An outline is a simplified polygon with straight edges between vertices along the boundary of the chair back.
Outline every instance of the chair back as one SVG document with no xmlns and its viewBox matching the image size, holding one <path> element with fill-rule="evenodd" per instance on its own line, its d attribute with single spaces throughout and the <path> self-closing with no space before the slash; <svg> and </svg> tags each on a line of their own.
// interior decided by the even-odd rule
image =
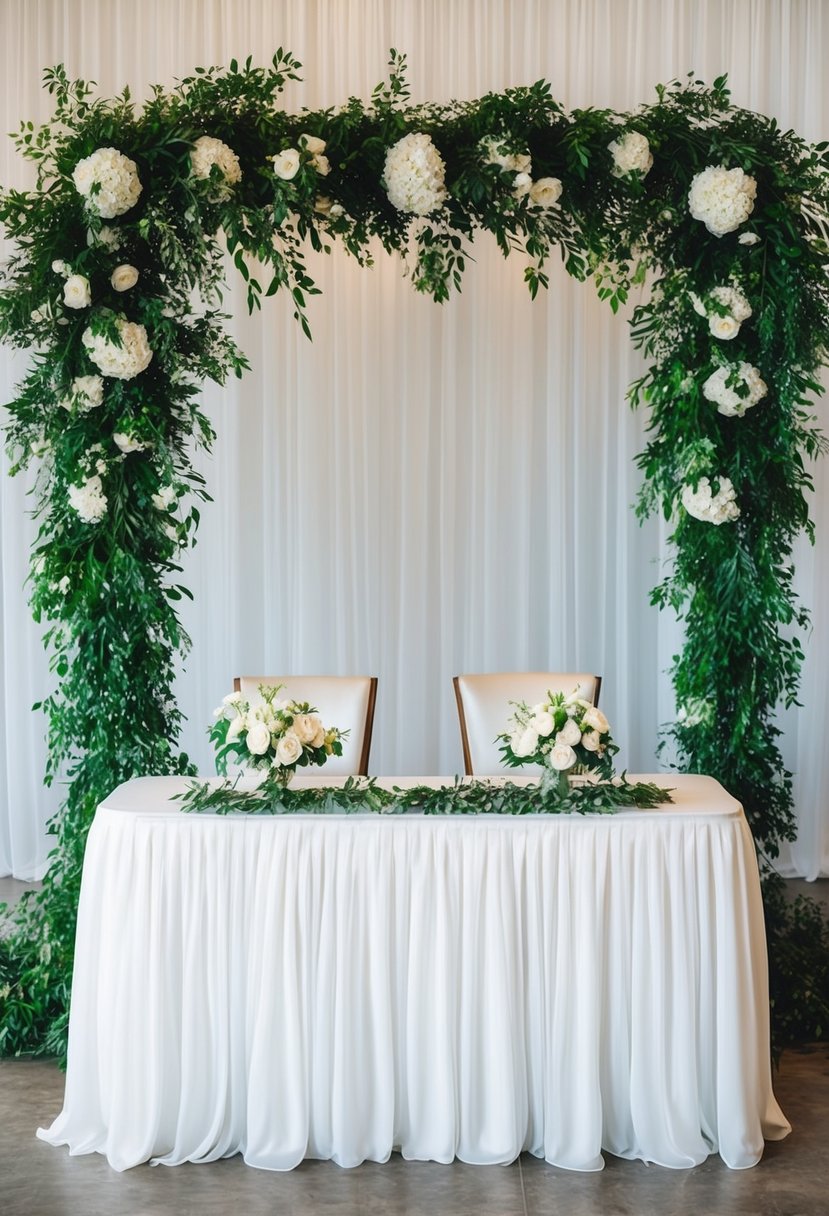
<svg viewBox="0 0 829 1216">
<path fill-rule="evenodd" d="M 504 765 L 496 736 L 506 730 L 513 711 L 510 702 L 523 701 L 532 705 L 545 699 L 548 692 L 569 694 L 577 690 L 580 697 L 597 705 L 602 677 L 584 673 L 510 672 L 486 674 L 467 674 L 453 677 L 463 745 L 466 775 L 491 776 L 509 774 L 529 776 L 541 774 L 541 766 L 529 764 L 513 769 Z"/>
<path fill-rule="evenodd" d="M 331 756 L 321 771 L 333 775 L 367 775 L 372 734 L 377 686 L 377 677 L 312 676 L 243 676 L 234 678 L 234 689 L 241 692 L 245 699 L 252 703 L 262 701 L 259 686 L 283 685 L 282 697 L 308 702 L 317 709 L 326 727 L 335 726 L 351 732 L 344 742 L 342 757 Z"/>
</svg>

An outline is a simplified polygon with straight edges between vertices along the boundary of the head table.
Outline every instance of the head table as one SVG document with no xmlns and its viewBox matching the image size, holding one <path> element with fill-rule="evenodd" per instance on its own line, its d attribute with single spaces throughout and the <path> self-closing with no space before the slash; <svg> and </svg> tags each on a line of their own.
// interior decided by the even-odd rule
<svg viewBox="0 0 829 1216">
<path fill-rule="evenodd" d="M 42 1138 L 75 1154 L 101 1152 L 117 1171 L 142 1163 L 206 1162 L 240 1152 L 251 1166 L 287 1171 L 309 1156 L 347 1165 L 386 1160 L 395 1148 L 412 1160 L 507 1163 L 525 1150 L 569 1170 L 601 1170 L 602 1151 L 676 1168 L 695 1166 L 715 1151 L 733 1169 L 757 1164 L 766 1139 L 781 1139 L 791 1130 L 772 1095 L 764 925 L 754 846 L 740 806 L 711 777 L 664 774 L 647 778 L 674 789 L 674 804 L 601 816 L 213 815 L 183 813 L 170 797 L 185 787 L 182 778 L 141 778 L 121 786 L 98 808 L 87 846 L 79 911 L 64 1109 Z M 379 782 L 386 785 L 440 784 L 420 777 Z"/>
</svg>

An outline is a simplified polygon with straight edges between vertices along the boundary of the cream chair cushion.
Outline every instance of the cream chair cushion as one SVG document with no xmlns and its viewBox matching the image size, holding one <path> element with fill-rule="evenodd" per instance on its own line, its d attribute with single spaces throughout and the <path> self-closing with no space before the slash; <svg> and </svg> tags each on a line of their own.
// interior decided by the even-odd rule
<svg viewBox="0 0 829 1216">
<path fill-rule="evenodd" d="M 326 727 L 334 726 L 351 730 L 348 739 L 344 741 L 342 757 L 329 757 L 323 769 L 313 770 L 333 775 L 359 775 L 363 761 L 367 764 L 373 716 L 376 681 L 370 677 L 292 676 L 244 676 L 235 681 L 244 698 L 252 703 L 260 702 L 259 686 L 283 685 L 280 697 L 308 702 L 316 707 Z"/>
<path fill-rule="evenodd" d="M 524 701 L 531 705 L 543 701 L 548 691 L 568 694 L 578 690 L 579 695 L 592 703 L 597 703 L 600 677 L 583 673 L 510 672 L 504 673 L 460 675 L 455 681 L 462 731 L 465 723 L 465 757 L 467 772 L 481 776 L 502 775 L 506 772 L 529 776 L 541 773 L 540 766 L 527 764 L 515 769 L 504 766 L 496 736 L 505 730 L 514 710 L 510 702 Z"/>
</svg>

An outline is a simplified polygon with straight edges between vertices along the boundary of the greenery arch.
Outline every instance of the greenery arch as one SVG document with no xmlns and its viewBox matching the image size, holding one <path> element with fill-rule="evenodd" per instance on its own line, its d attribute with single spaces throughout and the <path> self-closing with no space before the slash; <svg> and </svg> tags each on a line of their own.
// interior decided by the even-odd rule
<svg viewBox="0 0 829 1216">
<path fill-rule="evenodd" d="M 0 337 L 36 353 L 10 410 L 7 440 L 17 470 L 38 458 L 37 505 L 40 528 L 30 576 L 32 612 L 44 622 L 58 687 L 47 699 L 50 782 L 61 771 L 70 777 L 66 802 L 51 827 L 57 842 L 44 890 L 24 905 L 0 959 L 0 1051 L 64 1052 L 77 899 L 84 844 L 95 807 L 111 788 L 135 774 L 191 771 L 175 746 L 182 718 L 172 699 L 173 659 L 188 644 L 176 614 L 178 553 L 194 540 L 206 488 L 189 463 L 189 447 L 215 439 L 198 403 L 198 383 L 242 374 L 246 360 L 222 328 L 220 231 L 246 286 L 250 309 L 278 290 L 290 291 L 298 321 L 308 331 L 304 302 L 316 289 L 302 259 L 306 242 L 321 251 L 337 240 L 362 263 L 370 262 L 369 239 L 409 255 L 412 285 L 442 302 L 461 283 L 468 242 L 477 228 L 492 232 L 504 254 L 520 252 L 530 293 L 547 286 L 546 260 L 557 245 L 571 276 L 593 279 L 614 312 L 650 267 L 656 275 L 650 301 L 634 312 L 632 335 L 652 362 L 629 399 L 650 405 L 650 439 L 642 455 L 641 513 L 661 510 L 672 523 L 676 560 L 651 598 L 683 614 L 687 639 L 672 672 L 680 713 L 669 729 L 683 768 L 715 774 L 743 803 L 760 847 L 771 857 L 794 830 L 791 784 L 776 743 L 775 707 L 796 697 L 806 613 L 792 594 L 791 546 L 808 518 L 809 460 L 826 448 L 808 410 L 829 338 L 827 145 L 812 148 L 769 118 L 731 107 L 725 79 L 658 86 L 656 102 L 629 115 L 603 110 L 563 111 L 544 81 L 466 103 L 410 106 L 403 57 L 392 51 L 389 78 L 366 104 L 351 98 L 341 109 L 287 114 L 278 107 L 279 93 L 301 65 L 280 49 L 268 68 L 198 69 L 169 93 L 157 87 L 139 112 L 125 94 L 108 102 L 58 68 L 44 74 L 55 103 L 53 120 L 39 129 L 23 123 L 16 145 L 38 168 L 37 189 L 0 196 L 0 219 L 17 246 L 0 290 Z M 826 925 L 804 904 L 784 925 L 779 890 L 769 887 L 780 993 L 804 966 L 795 949 L 826 939 Z M 789 1029 L 811 1032 L 825 1004 L 825 982 L 799 1004 Z"/>
</svg>

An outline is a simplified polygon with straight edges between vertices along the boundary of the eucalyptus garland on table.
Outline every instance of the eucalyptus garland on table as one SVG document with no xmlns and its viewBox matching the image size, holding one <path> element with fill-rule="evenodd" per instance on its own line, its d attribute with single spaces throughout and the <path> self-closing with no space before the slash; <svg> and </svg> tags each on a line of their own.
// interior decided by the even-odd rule
<svg viewBox="0 0 829 1216">
<path fill-rule="evenodd" d="M 279 92 L 298 75 L 298 61 L 280 49 L 269 68 L 198 69 L 169 93 L 157 86 L 139 111 L 126 92 L 112 101 L 93 99 L 91 87 L 58 68 L 45 73 L 55 116 L 41 129 L 23 123 L 16 145 L 39 169 L 36 189 L 0 195 L 0 220 L 16 247 L 0 289 L 0 337 L 35 354 L 10 410 L 7 443 L 16 470 L 38 463 L 35 501 L 40 527 L 31 566 L 31 602 L 36 619 L 44 622 L 57 687 L 45 700 L 49 747 L 47 781 L 68 777 L 66 802 L 50 828 L 57 842 L 43 892 L 26 902 L 0 958 L 0 1050 L 61 1050 L 64 1039 L 83 842 L 96 805 L 117 783 L 136 774 L 191 771 L 176 745 L 182 718 L 172 698 L 174 661 L 189 645 L 178 618 L 180 551 L 194 542 L 206 487 L 191 466 L 191 447 L 215 439 L 197 397 L 201 381 L 243 374 L 247 361 L 225 331 L 220 302 L 224 244 L 247 285 L 248 306 L 284 289 L 307 333 L 306 302 L 317 289 L 306 269 L 305 248 L 328 251 L 336 239 L 363 264 L 371 263 L 371 239 L 405 256 L 414 287 L 441 302 L 460 286 L 471 239 L 480 228 L 492 233 L 504 254 L 519 253 L 531 294 L 548 285 L 547 259 L 557 247 L 571 276 L 592 278 L 615 312 L 651 270 L 651 300 L 634 311 L 633 336 L 652 362 L 630 399 L 652 407 L 640 511 L 662 511 L 671 522 L 676 558 L 653 598 L 684 616 L 685 642 L 672 671 L 680 711 L 671 729 L 681 767 L 714 774 L 740 799 L 767 854 L 794 832 L 791 785 L 777 746 L 776 707 L 796 698 L 805 614 L 792 592 L 791 545 L 808 521 L 809 460 L 825 448 L 808 412 L 829 333 L 827 278 L 827 154 L 761 116 L 730 107 L 725 80 L 659 86 L 655 103 L 629 115 L 590 109 L 566 113 L 544 82 L 449 105 L 410 105 L 403 57 L 392 52 L 390 79 L 365 102 L 292 116 L 279 108 Z"/>
</svg>

